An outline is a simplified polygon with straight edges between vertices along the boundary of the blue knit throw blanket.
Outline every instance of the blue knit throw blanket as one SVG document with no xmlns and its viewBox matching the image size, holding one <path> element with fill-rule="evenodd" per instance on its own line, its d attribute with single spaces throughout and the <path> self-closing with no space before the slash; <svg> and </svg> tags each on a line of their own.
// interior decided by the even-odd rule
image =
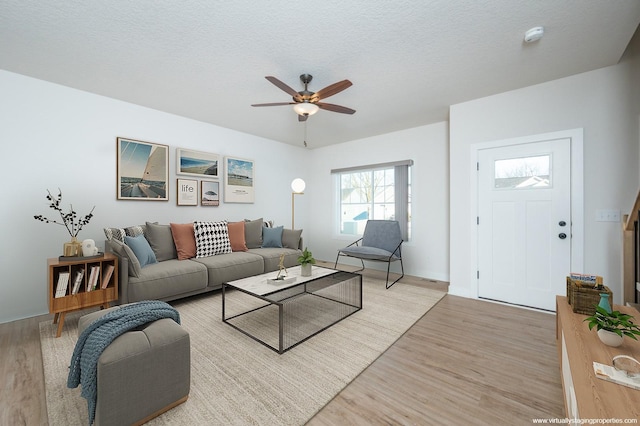
<svg viewBox="0 0 640 426">
<path fill-rule="evenodd" d="M 97 398 L 97 362 L 104 349 L 116 338 L 125 332 L 144 324 L 164 318 L 170 318 L 180 325 L 180 314 L 167 303 L 159 301 L 143 301 L 137 303 L 123 306 L 108 313 L 92 322 L 80 335 L 73 352 L 67 384 L 68 388 L 76 388 L 80 383 L 82 387 L 81 396 L 88 400 L 89 426 L 94 423 Z"/>
</svg>

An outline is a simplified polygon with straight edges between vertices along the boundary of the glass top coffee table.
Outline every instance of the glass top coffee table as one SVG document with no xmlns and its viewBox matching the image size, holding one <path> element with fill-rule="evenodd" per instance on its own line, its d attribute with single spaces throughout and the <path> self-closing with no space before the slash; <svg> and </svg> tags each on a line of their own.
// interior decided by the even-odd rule
<svg viewBox="0 0 640 426">
<path fill-rule="evenodd" d="M 278 272 L 272 272 L 222 284 L 222 321 L 280 354 L 290 349 L 362 309 L 362 275 L 317 266 L 313 266 L 311 277 L 301 277 L 300 266 L 287 268 L 288 277 L 292 282 L 274 284 L 267 281 L 276 277 Z"/>
</svg>

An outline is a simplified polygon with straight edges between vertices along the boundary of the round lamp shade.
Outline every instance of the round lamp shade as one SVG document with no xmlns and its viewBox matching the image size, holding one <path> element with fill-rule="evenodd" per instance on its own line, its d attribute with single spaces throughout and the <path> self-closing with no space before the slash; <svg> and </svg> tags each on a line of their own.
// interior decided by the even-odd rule
<svg viewBox="0 0 640 426">
<path fill-rule="evenodd" d="M 297 178 L 292 181 L 291 186 L 293 192 L 298 193 L 302 193 L 304 190 L 306 186 L 305 181 L 299 178 Z"/>
<path fill-rule="evenodd" d="M 315 114 L 319 109 L 319 107 L 315 104 L 304 102 L 302 103 L 297 103 L 293 108 L 296 113 L 300 115 L 307 115 L 307 116 Z"/>
</svg>

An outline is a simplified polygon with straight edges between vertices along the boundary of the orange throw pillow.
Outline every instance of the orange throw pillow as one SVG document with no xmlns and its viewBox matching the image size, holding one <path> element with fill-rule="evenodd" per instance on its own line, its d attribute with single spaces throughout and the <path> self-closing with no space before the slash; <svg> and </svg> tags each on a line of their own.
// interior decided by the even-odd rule
<svg viewBox="0 0 640 426">
<path fill-rule="evenodd" d="M 196 243 L 193 223 L 182 224 L 170 223 L 171 230 L 179 260 L 189 259 L 195 257 L 196 253 Z"/>
<path fill-rule="evenodd" d="M 245 237 L 245 233 L 244 222 L 229 222 L 227 225 L 231 247 L 233 252 L 240 251 L 248 251 L 246 244 Z"/>
</svg>

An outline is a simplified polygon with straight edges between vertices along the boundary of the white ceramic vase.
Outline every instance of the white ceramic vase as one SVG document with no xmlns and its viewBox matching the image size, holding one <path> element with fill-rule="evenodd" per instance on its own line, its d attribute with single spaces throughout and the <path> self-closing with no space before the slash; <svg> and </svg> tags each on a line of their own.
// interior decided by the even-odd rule
<svg viewBox="0 0 640 426">
<path fill-rule="evenodd" d="M 312 272 L 312 265 L 309 263 L 305 264 L 302 264 L 301 267 L 301 276 L 307 277 L 311 276 Z"/>
<path fill-rule="evenodd" d="M 598 336 L 602 342 L 606 345 L 613 347 L 617 347 L 621 345 L 623 341 L 623 336 L 619 336 L 618 334 L 607 330 L 601 329 L 597 331 Z"/>
</svg>

